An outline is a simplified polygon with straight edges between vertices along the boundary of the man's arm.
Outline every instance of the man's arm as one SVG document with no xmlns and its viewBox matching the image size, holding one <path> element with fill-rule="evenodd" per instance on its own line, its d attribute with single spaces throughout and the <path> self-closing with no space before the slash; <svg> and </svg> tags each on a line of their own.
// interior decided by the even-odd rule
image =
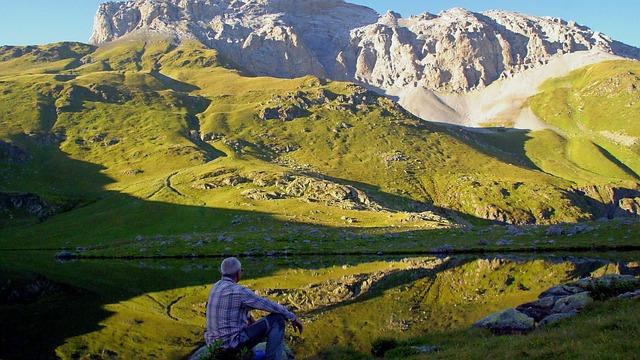
<svg viewBox="0 0 640 360">
<path fill-rule="evenodd" d="M 242 303 L 246 306 L 253 309 L 262 310 L 270 313 L 281 314 L 291 321 L 296 321 L 297 319 L 296 315 L 291 312 L 285 307 L 281 305 L 264 298 L 260 297 L 250 290 L 246 288 L 243 288 L 243 296 Z"/>
</svg>

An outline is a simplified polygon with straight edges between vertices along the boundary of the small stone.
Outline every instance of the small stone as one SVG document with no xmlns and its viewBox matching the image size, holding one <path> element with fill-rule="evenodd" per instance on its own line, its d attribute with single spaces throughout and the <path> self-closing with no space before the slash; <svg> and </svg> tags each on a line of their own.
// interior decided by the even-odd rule
<svg viewBox="0 0 640 360">
<path fill-rule="evenodd" d="M 512 236 L 520 236 L 525 235 L 525 230 L 520 227 L 513 225 L 509 225 L 507 228 L 507 233 Z"/>
<path fill-rule="evenodd" d="M 557 225 L 553 225 L 548 228 L 547 229 L 545 233 L 546 236 L 558 236 L 563 235 L 564 231 L 564 230 L 561 226 Z"/>
<path fill-rule="evenodd" d="M 497 241 L 496 240 L 496 245 L 501 246 L 505 246 L 512 245 L 514 241 L 506 239 L 502 239 Z"/>
<path fill-rule="evenodd" d="M 439 350 L 437 346 L 429 345 L 422 345 L 418 346 L 412 346 L 412 349 L 416 350 L 419 353 L 428 354 L 436 352 Z"/>
</svg>

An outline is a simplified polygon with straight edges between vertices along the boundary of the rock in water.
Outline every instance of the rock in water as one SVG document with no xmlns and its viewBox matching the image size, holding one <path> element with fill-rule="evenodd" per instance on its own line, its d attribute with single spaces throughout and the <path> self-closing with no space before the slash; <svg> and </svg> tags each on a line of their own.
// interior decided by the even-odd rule
<svg viewBox="0 0 640 360">
<path fill-rule="evenodd" d="M 117 39 L 131 33 L 161 33 L 178 40 L 195 39 L 219 51 L 222 56 L 252 74 L 285 77 L 310 75 L 337 80 L 357 81 L 386 90 L 417 87 L 448 92 L 459 92 L 484 87 L 497 80 L 546 63 L 554 56 L 588 50 L 635 58 L 640 57 L 640 50 L 615 41 L 584 26 L 559 19 L 535 17 L 517 13 L 501 11 L 478 13 L 456 8 L 435 15 L 427 13 L 406 18 L 392 12 L 380 16 L 372 9 L 338 0 L 261 0 L 251 1 L 217 0 L 197 1 L 175 0 L 141 0 L 101 4 L 96 16 L 91 42 L 99 44 Z"/>
<path fill-rule="evenodd" d="M 492 314 L 485 318 L 477 322 L 473 325 L 474 327 L 483 328 L 490 330 L 494 333 L 499 334 L 524 333 L 528 332 L 534 329 L 535 323 L 534 319 L 515 309 L 510 309 Z"/>
<path fill-rule="evenodd" d="M 65 250 L 58 252 L 55 256 L 56 260 L 61 261 L 68 261 L 73 259 L 77 256 L 75 254 L 69 251 Z"/>
</svg>

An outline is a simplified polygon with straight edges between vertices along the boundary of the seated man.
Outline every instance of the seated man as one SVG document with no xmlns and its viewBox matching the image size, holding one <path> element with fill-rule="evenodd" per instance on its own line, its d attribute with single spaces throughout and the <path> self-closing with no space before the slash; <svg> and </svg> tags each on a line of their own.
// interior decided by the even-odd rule
<svg viewBox="0 0 640 360">
<path fill-rule="evenodd" d="M 208 301 L 206 314 L 207 328 L 204 336 L 208 346 L 218 342 L 224 350 L 231 351 L 245 349 L 249 350 L 261 342 L 268 341 L 264 357 L 269 360 L 281 360 L 284 348 L 284 340 L 285 324 L 287 320 L 291 321 L 294 328 L 301 333 L 304 327 L 294 314 L 283 306 L 258 296 L 251 290 L 238 284 L 242 273 L 241 262 L 236 258 L 226 258 L 221 265 L 222 279 L 213 285 Z M 254 323 L 248 312 L 253 309 L 261 310 L 272 313 Z"/>
</svg>

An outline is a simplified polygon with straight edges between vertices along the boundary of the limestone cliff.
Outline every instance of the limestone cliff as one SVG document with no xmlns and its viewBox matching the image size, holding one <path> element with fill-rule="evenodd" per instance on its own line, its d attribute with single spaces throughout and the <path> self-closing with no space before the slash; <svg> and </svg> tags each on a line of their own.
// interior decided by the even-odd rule
<svg viewBox="0 0 640 360">
<path fill-rule="evenodd" d="M 544 18 L 503 11 L 476 13 L 459 8 L 455 8 L 436 15 L 427 13 L 407 18 L 391 12 L 381 16 L 371 9 L 337 0 L 137 0 L 101 5 L 96 16 L 91 43 L 100 44 L 137 32 L 155 32 L 169 35 L 177 40 L 196 39 L 217 50 L 225 57 L 249 73 L 281 77 L 295 77 L 309 74 L 332 79 L 356 81 L 386 90 L 394 88 L 421 87 L 442 92 L 461 92 L 484 87 L 501 78 L 509 77 L 528 69 L 545 64 L 556 55 L 585 51 L 595 51 L 633 58 L 640 58 L 640 49 L 623 44 L 581 25 L 554 18 Z"/>
</svg>

